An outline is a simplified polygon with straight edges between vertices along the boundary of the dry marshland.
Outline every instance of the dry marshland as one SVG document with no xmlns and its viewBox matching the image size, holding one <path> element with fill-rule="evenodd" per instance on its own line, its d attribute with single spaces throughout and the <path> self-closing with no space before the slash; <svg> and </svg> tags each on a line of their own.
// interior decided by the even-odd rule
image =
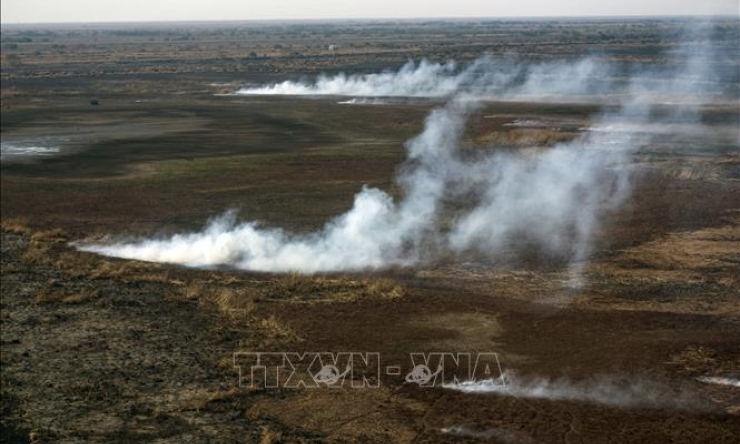
<svg viewBox="0 0 740 444">
<path fill-rule="evenodd" d="M 403 191 L 395 179 L 405 158 L 404 143 L 423 130 L 425 116 L 444 99 L 398 99 L 380 104 L 342 105 L 336 97 L 251 96 L 217 95 L 250 85 L 297 79 L 320 72 L 368 73 L 399 66 L 410 58 L 468 61 L 483 53 L 505 56 L 515 51 L 532 63 L 591 54 L 617 64 L 641 62 L 660 67 L 684 25 L 680 19 L 542 21 L 316 24 L 220 24 L 211 26 L 32 30 L 2 27 L 2 142 L 59 143 L 59 153 L 2 161 L 2 442 L 318 443 L 567 442 L 734 443 L 740 429 L 740 388 L 715 381 L 740 379 L 740 183 L 736 126 L 740 115 L 732 94 L 700 109 L 696 121 L 662 131 L 630 155 L 631 195 L 595 229 L 590 250 L 574 267 L 525 236 L 492 251 L 429 254 L 412 267 L 394 267 L 370 272 L 264 273 L 219 266 L 197 268 L 108 257 L 79 251 L 78 242 L 158 238 L 201 229 L 206 220 L 233 208 L 240 218 L 295 233 L 311 233 L 352 206 L 353 196 L 367 184 L 400 199 Z M 471 159 L 500 150 L 532 159 L 578 139 L 616 100 L 610 96 L 605 104 L 570 101 L 487 101 L 473 114 L 461 142 L 462 154 Z M 379 388 L 275 389 L 240 387 L 234 353 L 287 351 L 294 353 L 360 351 L 380 353 L 383 369 L 362 374 Z M 405 380 L 412 352 L 497 352 L 504 368 L 535 377 L 550 397 L 509 396 L 420 387 Z M 651 394 L 653 403 L 593 401 L 615 387 Z M 740 27 L 730 19 L 719 24 L 717 36 L 732 44 Z M 440 225 L 452 225 L 465 202 L 448 202 Z M 732 73 L 738 62 L 728 57 L 713 69 Z M 401 375 L 385 373 L 385 365 L 402 368 Z"/>
</svg>

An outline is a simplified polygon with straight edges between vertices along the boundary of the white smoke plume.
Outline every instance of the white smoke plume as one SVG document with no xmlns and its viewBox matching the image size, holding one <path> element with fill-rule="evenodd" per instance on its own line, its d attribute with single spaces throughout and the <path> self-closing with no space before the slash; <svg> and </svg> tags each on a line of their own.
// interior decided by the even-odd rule
<svg viewBox="0 0 740 444">
<path fill-rule="evenodd" d="M 740 388 L 740 379 L 735 379 L 727 377 L 705 376 L 707 377 L 701 377 L 697 379 L 700 381 L 709 384 L 713 384 L 726 386 L 731 387 Z"/>
<path fill-rule="evenodd" d="M 60 152 L 62 150 L 57 146 L 50 146 L 47 144 L 39 144 L 38 141 L 32 140 L 20 141 L 8 142 L 4 141 L 0 142 L 0 159 L 4 159 L 21 158 L 27 156 L 43 156 L 52 155 Z"/>
<path fill-rule="evenodd" d="M 383 105 L 391 103 L 383 99 L 372 98 L 353 98 L 346 100 L 338 101 L 337 104 L 346 105 Z"/>
<path fill-rule="evenodd" d="M 551 62 L 536 64 L 515 63 L 507 58 L 498 60 L 488 56 L 483 56 L 463 67 L 452 61 L 445 63 L 433 63 L 424 59 L 419 62 L 409 61 L 396 71 L 385 71 L 380 73 L 349 75 L 342 73 L 332 76 L 321 75 L 313 82 L 286 81 L 270 85 L 244 86 L 235 93 L 245 95 L 314 95 L 376 97 L 427 97 L 432 98 L 449 97 L 459 93 L 467 93 L 490 98 L 565 97 L 602 92 L 611 85 L 605 79 L 611 74 L 611 67 L 607 64 L 598 62 L 591 58 L 569 62 Z"/>
<path fill-rule="evenodd" d="M 407 143 L 408 158 L 397 179 L 404 197 L 397 201 L 380 189 L 366 188 L 356 195 L 352 209 L 327 223 L 319 232 L 294 236 L 276 228 L 263 228 L 257 222 L 238 223 L 233 214 L 214 220 L 201 232 L 127 243 L 77 245 L 84 250 L 125 258 L 202 267 L 225 265 L 247 270 L 275 272 L 294 271 L 306 273 L 364 270 L 413 265 L 438 253 L 459 253 L 477 251 L 492 257 L 515 241 L 527 240 L 545 250 L 579 261 L 588 255 L 592 237 L 605 212 L 618 206 L 628 196 L 630 181 L 629 155 L 649 141 L 649 135 L 627 131 L 609 132 L 609 127 L 651 123 L 652 101 L 641 81 L 629 87 L 638 93 L 614 111 L 604 114 L 592 127 L 572 142 L 562 143 L 536 153 L 505 154 L 483 150 L 464 155 L 459 148 L 464 134 L 466 118 L 481 105 L 477 97 L 460 91 L 460 84 L 490 85 L 501 76 L 499 70 L 488 71 L 491 61 L 481 61 L 455 75 L 454 65 L 410 64 L 397 73 L 385 73 L 372 76 L 326 78 L 312 86 L 300 86 L 311 91 L 326 91 L 335 94 L 447 94 L 457 89 L 456 97 L 427 116 L 423 132 Z M 541 66 L 512 69 L 533 74 L 518 81 L 517 91 L 535 90 L 568 92 L 581 78 L 575 75 L 572 82 L 544 82 Z M 588 60 L 573 66 L 574 72 L 590 71 Z M 695 109 L 690 106 L 676 108 L 684 119 Z M 447 202 L 468 203 L 464 209 L 451 210 Z M 277 89 L 293 88 L 293 84 L 285 83 Z M 435 82 L 424 81 L 430 74 Z M 689 70 L 696 64 L 687 62 Z M 680 69 L 672 75 L 682 76 Z"/>
<path fill-rule="evenodd" d="M 699 398 L 697 394 L 685 386 L 677 386 L 639 377 L 616 377 L 601 375 L 578 381 L 562 378 L 532 377 L 521 377 L 511 372 L 504 372 L 505 385 L 500 378 L 471 381 L 456 382 L 444 384 L 443 388 L 471 394 L 493 394 L 520 398 L 545 399 L 556 401 L 577 401 L 623 407 L 652 407 L 657 408 L 670 407 L 678 409 L 689 409 L 702 408 L 708 405 Z"/>
<path fill-rule="evenodd" d="M 625 155 L 633 149 L 634 138 L 625 134 L 588 133 L 574 142 L 556 146 L 541 155 L 527 156 L 493 154 L 464 158 L 458 150 L 468 114 L 478 103 L 462 96 L 428 115 L 423 132 L 407 144 L 408 159 L 405 171 L 397 178 L 404 191 L 404 198 L 397 203 L 381 189 L 365 188 L 356 196 L 352 209 L 328 223 L 320 232 L 292 237 L 278 229 L 261 228 L 255 223 L 236 224 L 233 215 L 214 220 L 203 232 L 174 236 L 168 239 L 143 241 L 130 244 L 84 245 L 83 249 L 117 257 L 198 266 L 230 265 L 238 268 L 259 271 L 298 271 L 306 273 L 357 270 L 411 265 L 419 261 L 423 249 L 432 242 L 436 247 L 456 251 L 482 248 L 494 252 L 518 234 L 524 234 L 552 252 L 565 252 L 580 258 L 587 250 L 588 240 L 596 224 L 599 209 L 617 204 L 626 196 L 628 171 L 620 167 Z M 440 232 L 441 203 L 445 199 L 471 195 L 478 201 L 468 213 L 460 215 L 450 232 Z M 607 168 L 617 166 L 611 178 Z"/>
<path fill-rule="evenodd" d="M 717 49 L 711 40 L 712 26 L 701 24 L 692 28 L 678 49 L 666 55 L 681 67 L 668 63 L 662 66 L 635 64 L 630 65 L 618 64 L 594 57 L 533 63 L 518 61 L 514 55 L 502 56 L 484 55 L 466 65 L 451 61 L 444 63 L 434 63 L 424 59 L 418 62 L 410 60 L 397 70 L 386 70 L 381 73 L 320 75 L 313 81 L 287 81 L 266 85 L 245 85 L 234 93 L 241 95 L 295 95 L 318 96 L 448 98 L 460 94 L 472 95 L 484 100 L 550 100 L 565 101 L 612 102 L 625 95 L 633 97 L 650 97 L 656 102 L 678 103 L 694 100 L 697 95 L 712 95 L 716 100 L 728 95 L 737 96 L 737 73 L 715 72 L 716 62 L 722 59 L 722 50 Z"/>
<path fill-rule="evenodd" d="M 455 74 L 456 66 L 454 62 L 443 64 L 435 64 L 422 60 L 418 65 L 411 60 L 396 72 L 388 71 L 376 74 L 354 75 L 349 76 L 343 73 L 330 77 L 321 75 L 313 84 L 301 82 L 287 81 L 273 85 L 241 88 L 237 93 L 242 94 L 277 95 L 326 95 L 349 96 L 409 96 L 436 97 L 450 95 L 458 89 L 463 77 Z"/>
<path fill-rule="evenodd" d="M 458 100 L 439 110 L 434 111 L 427 119 L 425 131 L 408 144 L 409 158 L 416 165 L 400 178 L 405 190 L 405 199 L 397 203 L 387 194 L 379 189 L 365 188 L 356 196 L 352 210 L 331 221 L 319 232 L 303 236 L 289 236 L 279 229 L 262 229 L 254 223 L 235 224 L 233 216 L 228 215 L 214 221 L 201 233 L 178 235 L 162 240 L 148 240 L 132 244 L 84 245 L 82 249 L 107 255 L 148 261 L 176 263 L 193 266 L 230 265 L 244 269 L 259 271 L 299 271 L 307 273 L 330 271 L 373 269 L 395 265 L 410 265 L 418 261 L 418 250 L 427 234 L 435 229 L 439 203 L 444 194 L 453 156 L 463 130 L 465 113 L 470 104 L 468 100 Z"/>
<path fill-rule="evenodd" d="M 460 437 L 466 437 L 489 440 L 494 439 L 501 442 L 508 443 L 529 444 L 534 442 L 531 437 L 519 431 L 514 431 L 498 428 L 489 428 L 483 429 L 462 425 L 452 425 L 452 426 L 441 428 L 440 433 Z"/>
</svg>

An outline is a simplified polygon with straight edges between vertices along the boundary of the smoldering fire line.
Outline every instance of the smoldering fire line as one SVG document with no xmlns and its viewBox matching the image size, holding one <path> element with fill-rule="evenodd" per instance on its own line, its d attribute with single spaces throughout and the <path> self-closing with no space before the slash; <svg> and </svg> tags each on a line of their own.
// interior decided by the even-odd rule
<svg viewBox="0 0 740 444">
<path fill-rule="evenodd" d="M 411 60 L 396 70 L 387 69 L 379 73 L 320 75 L 312 81 L 286 81 L 264 85 L 244 85 L 234 93 L 240 95 L 351 96 L 359 99 L 344 100 L 339 103 L 383 104 L 383 100 L 375 101 L 369 99 L 386 97 L 427 98 L 451 98 L 458 94 L 469 94 L 485 100 L 543 100 L 600 102 L 612 95 L 640 97 L 651 97 L 657 102 L 679 103 L 691 100 L 697 93 L 714 95 L 737 94 L 737 86 L 733 92 L 726 89 L 738 81 L 725 71 L 713 69 L 727 50 L 711 42 L 712 25 L 703 23 L 688 32 L 676 53 L 665 55 L 682 66 L 678 68 L 670 63 L 662 67 L 643 65 L 637 63 L 627 64 L 608 61 L 607 57 L 588 57 L 576 60 L 562 60 L 538 62 L 520 62 L 515 53 L 502 56 L 486 54 L 466 64 L 454 62 L 436 63 L 423 59 L 418 62 Z"/>
<path fill-rule="evenodd" d="M 480 395 L 491 394 L 510 397 L 584 402 L 622 407 L 644 407 L 663 408 L 668 407 L 680 410 L 691 410 L 709 408 L 709 404 L 687 385 L 678 386 L 667 384 L 663 382 L 635 376 L 628 377 L 623 375 L 599 375 L 584 380 L 576 381 L 565 378 L 552 378 L 532 376 L 522 376 L 507 371 L 504 375 L 505 385 L 497 379 L 448 383 L 442 387 L 451 390 Z"/>
<path fill-rule="evenodd" d="M 572 143 L 557 146 L 541 156 L 527 159 L 514 155 L 494 154 L 482 159 L 464 159 L 458 149 L 467 116 L 476 105 L 475 101 L 461 96 L 429 115 L 423 132 L 407 144 L 409 158 L 413 165 L 396 179 L 404 190 L 404 198 L 397 202 L 381 189 L 365 188 L 356 196 L 352 209 L 328 223 L 321 231 L 301 236 L 291 236 L 279 229 L 262 228 L 253 222 L 237 224 L 233 213 L 216 219 L 202 232 L 125 244 L 80 244 L 81 249 L 112 256 L 149 261 L 176 263 L 193 266 L 229 265 L 247 270 L 312 272 L 372 269 L 394 266 L 408 266 L 418 262 L 430 240 L 447 250 L 462 251 L 477 248 L 494 250 L 504 246 L 516 232 L 524 231 L 548 249 L 579 257 L 587 251 L 587 241 L 595 225 L 599 207 L 616 205 L 627 195 L 628 168 L 610 169 L 619 172 L 616 176 L 606 173 L 608 166 L 619 164 L 632 146 L 632 138 L 599 133 L 588 134 Z M 479 203 L 461 216 L 452 230 L 442 231 L 439 222 L 443 198 L 472 193 L 478 196 Z M 618 149 L 603 149 L 607 142 Z"/>
<path fill-rule="evenodd" d="M 651 134 L 623 131 L 611 131 L 607 128 L 660 123 L 652 112 L 654 87 L 638 78 L 628 86 L 631 93 L 618 109 L 599 116 L 591 129 L 570 142 L 556 144 L 539 155 L 529 156 L 499 152 L 468 157 L 459 150 L 467 117 L 480 107 L 480 96 L 463 85 L 484 85 L 501 76 L 488 60 L 480 60 L 456 75 L 451 65 L 408 65 L 397 73 L 386 72 L 374 77 L 340 78 L 344 84 L 363 90 L 379 84 L 406 85 L 399 90 L 379 91 L 384 95 L 455 93 L 446 105 L 429 113 L 422 133 L 406 143 L 408 159 L 395 181 L 404 191 L 399 201 L 380 189 L 364 187 L 355 197 L 352 209 L 330 221 L 318 232 L 293 236 L 278 228 L 265 228 L 254 222 L 238 223 L 233 212 L 213 220 L 200 232 L 129 242 L 98 243 L 79 242 L 77 248 L 110 256 L 199 267 L 225 265 L 247 270 L 275 272 L 294 271 L 305 273 L 377 269 L 395 266 L 411 266 L 435 253 L 476 251 L 494 255 L 522 234 L 544 249 L 580 261 L 590 252 L 592 236 L 607 212 L 618 207 L 628 197 L 630 188 L 630 154 L 650 141 Z M 543 66 L 525 66 L 515 71 L 528 73 L 515 89 L 542 96 L 554 92 L 567 94 L 580 83 L 579 72 L 599 70 L 589 60 L 575 63 L 555 77 L 573 76 L 570 82 L 545 82 Z M 676 70 L 660 84 L 660 92 L 684 93 L 686 75 L 698 80 L 707 75 L 701 64 L 713 54 L 709 49 L 678 57 Z M 449 225 L 442 227 L 441 218 L 447 201 L 469 199 L 470 205 Z M 696 118 L 696 102 L 672 108 L 683 121 Z M 326 91 L 346 91 L 343 87 Z M 588 81 L 580 85 L 589 90 Z"/>
</svg>

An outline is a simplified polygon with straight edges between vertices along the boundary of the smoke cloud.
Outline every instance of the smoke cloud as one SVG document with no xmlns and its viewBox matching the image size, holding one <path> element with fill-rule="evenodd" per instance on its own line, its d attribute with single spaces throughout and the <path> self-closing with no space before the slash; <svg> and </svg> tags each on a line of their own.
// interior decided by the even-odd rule
<svg viewBox="0 0 740 444">
<path fill-rule="evenodd" d="M 707 376 L 698 378 L 699 381 L 710 384 L 722 385 L 732 387 L 740 388 L 740 379 L 736 379 L 725 377 L 717 377 Z"/>
<path fill-rule="evenodd" d="M 731 99 L 740 96 L 740 72 L 725 65 L 723 60 L 736 58 L 727 45 L 714 41 L 716 29 L 710 22 L 693 23 L 686 33 L 683 40 L 665 55 L 668 59 L 665 64 L 621 63 L 610 62 L 604 57 L 598 57 L 540 62 L 523 62 L 513 54 L 502 56 L 484 55 L 466 65 L 452 61 L 436 63 L 423 59 L 418 62 L 411 60 L 396 70 L 386 70 L 381 73 L 321 75 L 312 81 L 287 81 L 266 85 L 246 85 L 235 92 L 242 95 L 289 95 L 383 97 L 448 98 L 460 94 L 466 94 L 485 100 L 508 100 L 617 101 L 626 96 L 648 98 L 656 102 L 680 103 L 695 100 L 697 95 L 710 95 L 717 99 Z M 731 42 L 729 46 L 736 48 L 737 42 Z"/>
<path fill-rule="evenodd" d="M 631 136 L 591 132 L 574 142 L 557 146 L 540 155 L 526 156 L 494 154 L 465 158 L 458 152 L 466 118 L 479 103 L 461 96 L 428 115 L 423 133 L 407 143 L 408 162 L 397 181 L 404 191 L 404 198 L 398 202 L 379 189 L 365 188 L 356 196 L 352 209 L 331 221 L 319 232 L 293 237 L 278 229 L 262 228 L 255 222 L 237 224 L 233 213 L 212 221 L 203 232 L 173 236 L 169 239 L 149 240 L 129 244 L 83 245 L 84 250 L 125 258 L 199 266 L 229 265 L 243 269 L 259 271 L 298 271 L 306 273 L 371 269 L 393 266 L 406 266 L 418 263 L 424 250 L 432 244 L 435 248 L 461 252 L 472 249 L 494 250 L 503 246 L 517 234 L 523 233 L 550 251 L 581 256 L 587 251 L 587 242 L 596 224 L 598 207 L 615 205 L 627 196 L 628 169 L 618 168 L 607 174 L 606 167 L 623 162 L 624 154 L 633 149 Z M 451 230 L 443 232 L 440 227 L 443 199 L 472 196 L 474 208 L 461 214 Z"/>
<path fill-rule="evenodd" d="M 695 393 L 685 387 L 679 387 L 637 377 L 624 377 L 596 376 L 580 381 L 573 381 L 566 378 L 555 379 L 543 377 L 521 377 L 511 372 L 504 372 L 505 385 L 500 378 L 474 381 L 467 381 L 444 384 L 444 388 L 472 394 L 494 394 L 519 398 L 546 399 L 556 401 L 578 401 L 622 407 L 670 407 L 678 409 L 690 409 L 701 408 L 705 405 Z"/>
<path fill-rule="evenodd" d="M 453 425 L 453 426 L 441 428 L 440 432 L 444 434 L 455 436 L 489 440 L 494 439 L 501 442 L 508 443 L 529 444 L 534 443 L 531 437 L 519 431 L 515 431 L 498 428 L 489 428 L 483 429 L 462 425 Z"/>
<path fill-rule="evenodd" d="M 42 146 L 32 142 L 28 143 L 20 142 L 0 142 L 0 159 L 2 159 L 26 156 L 43 156 L 55 154 L 60 152 L 60 147 Z"/>
<path fill-rule="evenodd" d="M 321 75 L 313 83 L 289 81 L 263 86 L 247 86 L 238 90 L 236 94 L 249 95 L 315 95 L 377 97 L 424 97 L 435 98 L 450 97 L 456 94 L 465 93 L 494 98 L 536 97 L 541 98 L 591 94 L 604 91 L 611 86 L 603 79 L 610 76 L 612 67 L 589 58 L 572 62 L 554 62 L 535 64 L 521 64 L 507 58 L 498 60 L 486 55 L 463 67 L 452 61 L 445 63 L 432 63 L 425 59 L 418 62 L 410 61 L 397 70 L 371 74 L 349 75 L 342 73 L 332 76 Z"/>
<path fill-rule="evenodd" d="M 651 134 L 626 130 L 630 125 L 639 126 L 663 122 L 653 115 L 652 84 L 639 78 L 626 86 L 633 94 L 613 111 L 605 113 L 575 140 L 535 152 L 460 151 L 467 118 L 481 106 L 479 94 L 470 94 L 478 86 L 540 96 L 591 90 L 593 73 L 603 71 L 591 59 L 575 63 L 496 68 L 490 58 L 484 57 L 461 71 L 453 64 L 409 63 L 399 71 L 360 76 L 322 77 L 313 86 L 289 82 L 240 92 L 247 94 L 302 94 L 442 96 L 455 93 L 448 103 L 428 114 L 422 133 L 406 143 L 408 158 L 396 179 L 404 197 L 397 201 L 381 189 L 363 188 L 355 197 L 352 209 L 332 220 L 316 233 L 291 235 L 278 228 L 261 227 L 257 222 L 238 223 L 232 212 L 209 223 L 203 231 L 129 243 L 89 243 L 77 245 L 84 250 L 117 257 L 201 267 L 225 265 L 247 270 L 275 272 L 294 271 L 306 273 L 365 270 L 417 264 L 438 254 L 476 252 L 491 256 L 515 242 L 530 241 L 542 250 L 580 261 L 588 255 L 592 237 L 605 213 L 619 206 L 630 195 L 630 154 L 650 141 Z M 695 60 L 681 56 L 682 66 L 661 84 L 659 93 L 675 90 L 685 92 L 683 78 L 686 71 L 701 76 Z M 674 108 L 673 114 L 660 119 L 696 119 L 695 108 L 691 103 Z"/>
</svg>

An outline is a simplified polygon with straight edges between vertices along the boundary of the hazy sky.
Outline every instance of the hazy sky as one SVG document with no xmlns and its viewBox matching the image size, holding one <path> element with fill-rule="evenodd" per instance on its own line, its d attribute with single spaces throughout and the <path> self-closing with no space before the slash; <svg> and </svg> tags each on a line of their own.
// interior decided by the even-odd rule
<svg viewBox="0 0 740 444">
<path fill-rule="evenodd" d="M 0 5 L 2 23 L 65 22 L 91 22 L 217 20 L 372 18 L 459 17 L 549 16 L 616 15 L 673 15 L 740 14 L 738 0 L 365 0 L 361 1 L 353 0 L 1 0 Z"/>
</svg>

